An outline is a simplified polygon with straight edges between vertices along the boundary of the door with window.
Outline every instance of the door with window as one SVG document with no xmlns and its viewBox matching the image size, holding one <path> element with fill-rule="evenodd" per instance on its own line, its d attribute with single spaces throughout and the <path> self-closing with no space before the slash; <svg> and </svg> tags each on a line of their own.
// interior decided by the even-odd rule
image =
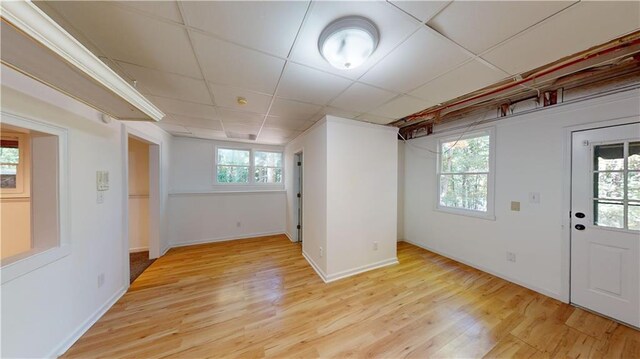
<svg viewBox="0 0 640 359">
<path fill-rule="evenodd" d="M 631 124 L 576 132 L 572 136 L 571 255 L 571 301 L 575 304 L 640 328 L 640 123 Z"/>
</svg>

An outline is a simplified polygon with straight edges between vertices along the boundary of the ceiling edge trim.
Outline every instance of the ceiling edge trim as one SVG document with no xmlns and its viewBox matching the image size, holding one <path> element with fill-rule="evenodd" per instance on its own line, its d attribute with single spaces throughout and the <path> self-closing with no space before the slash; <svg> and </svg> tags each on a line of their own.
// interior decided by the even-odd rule
<svg viewBox="0 0 640 359">
<path fill-rule="evenodd" d="M 1 16 L 18 29 L 31 37 L 75 67 L 89 76 L 106 88 L 138 109 L 155 121 L 159 121 L 166 115 L 126 81 L 100 60 L 77 40 L 31 2 L 24 1 L 7 2 L 3 1 L 0 5 Z"/>
</svg>

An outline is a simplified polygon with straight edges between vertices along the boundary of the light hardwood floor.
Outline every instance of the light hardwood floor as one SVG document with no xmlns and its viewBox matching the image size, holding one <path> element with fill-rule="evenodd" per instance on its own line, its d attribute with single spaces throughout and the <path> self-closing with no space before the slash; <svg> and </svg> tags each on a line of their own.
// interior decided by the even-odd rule
<svg viewBox="0 0 640 359">
<path fill-rule="evenodd" d="M 399 264 L 327 284 L 322 282 L 301 255 L 299 245 L 291 243 L 284 235 L 176 248 L 158 260 L 135 281 L 128 292 L 66 353 L 66 357 L 134 357 L 139 358 L 162 357 L 189 358 L 216 357 L 333 357 L 412 358 L 491 357 L 574 357 L 640 358 L 640 332 L 550 298 L 406 243 L 398 243 Z"/>
</svg>

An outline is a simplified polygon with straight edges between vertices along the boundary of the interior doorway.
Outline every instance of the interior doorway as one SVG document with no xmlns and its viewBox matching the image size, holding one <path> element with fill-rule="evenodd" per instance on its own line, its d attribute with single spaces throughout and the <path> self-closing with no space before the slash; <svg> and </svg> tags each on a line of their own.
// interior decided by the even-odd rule
<svg viewBox="0 0 640 359">
<path fill-rule="evenodd" d="M 158 155 L 159 149 L 157 145 L 132 135 L 128 135 L 128 149 L 127 154 L 128 172 L 128 230 L 129 276 L 130 284 L 159 257 L 158 232 L 157 228 L 158 224 L 155 208 L 158 204 L 158 195 L 157 191 L 159 178 L 157 173 L 159 157 Z"/>
<path fill-rule="evenodd" d="M 303 153 L 299 152 L 294 155 L 295 166 L 295 170 L 294 183 L 296 194 L 296 209 L 295 207 L 297 221 L 296 228 L 296 239 L 297 243 L 302 244 L 303 238 L 303 232 L 302 228 L 303 224 Z"/>
<path fill-rule="evenodd" d="M 636 327 L 640 327 L 640 123 L 629 124 L 572 132 L 571 201 L 571 302 L 577 305 Z"/>
</svg>

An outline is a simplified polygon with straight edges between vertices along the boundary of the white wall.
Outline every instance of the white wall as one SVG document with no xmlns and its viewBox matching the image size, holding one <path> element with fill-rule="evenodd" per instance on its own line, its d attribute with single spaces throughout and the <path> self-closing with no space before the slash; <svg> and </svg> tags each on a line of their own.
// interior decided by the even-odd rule
<svg viewBox="0 0 640 359">
<path fill-rule="evenodd" d="M 327 268 L 328 279 L 334 279 L 367 269 L 396 262 L 397 226 L 397 163 L 398 159 L 397 128 L 377 125 L 327 116 Z M 378 248 L 374 249 L 375 242 Z"/>
<path fill-rule="evenodd" d="M 285 199 L 284 184 L 263 186 L 257 185 L 216 185 L 215 180 L 215 151 L 217 146 L 229 148 L 250 148 L 277 151 L 284 150 L 279 146 L 257 145 L 179 137 L 175 137 L 172 144 L 171 157 L 172 166 L 171 185 L 172 190 L 169 199 L 169 233 L 172 245 L 183 245 L 282 233 L 285 233 Z M 285 169 L 285 182 L 291 174 Z"/>
<path fill-rule="evenodd" d="M 77 339 L 128 287 L 128 278 L 125 274 L 126 263 L 123 209 L 126 205 L 124 163 L 123 126 L 118 120 L 106 125 L 100 122 L 100 113 L 89 107 L 3 66 L 2 71 L 2 110 L 21 117 L 49 123 L 67 130 L 68 135 L 68 162 L 70 232 L 70 253 L 58 260 L 5 283 L 1 287 L 2 304 L 1 309 L 1 344 L 3 357 L 44 357 L 58 355 Z M 96 202 L 96 174 L 97 170 L 108 170 L 110 174 L 110 189 L 105 192 L 103 205 Z M 102 287 L 97 287 L 98 274 L 104 274 L 105 281 Z M 143 123 L 140 127 L 155 126 Z"/>
<path fill-rule="evenodd" d="M 320 247 L 326 250 L 327 238 L 327 126 L 325 121 L 321 120 L 304 133 L 288 144 L 285 150 L 285 166 L 287 173 L 294 173 L 295 159 L 295 153 L 303 152 L 303 224 L 302 228 L 303 236 L 302 250 L 307 259 L 322 273 L 326 273 L 327 269 L 326 256 L 320 254 Z M 297 222 L 297 216 L 295 203 L 297 199 L 293 176 L 286 176 L 285 183 L 287 189 L 286 224 L 287 232 L 290 238 L 294 238 Z"/>
<path fill-rule="evenodd" d="M 149 145 L 133 138 L 129 137 L 128 142 L 128 175 L 129 193 L 128 197 L 129 215 L 129 249 L 132 251 L 141 251 L 149 249 Z"/>
<path fill-rule="evenodd" d="M 640 112 L 640 92 L 635 90 L 513 117 L 492 123 L 496 128 L 495 209 L 495 221 L 445 213 L 434 210 L 436 198 L 436 156 L 415 146 L 424 147 L 436 151 L 438 134 L 409 141 L 405 148 L 405 195 L 404 228 L 406 240 L 523 285 L 547 295 L 566 301 L 568 297 L 568 231 L 565 227 L 568 216 L 564 207 L 568 202 L 565 179 L 567 127 L 577 125 L 626 118 L 630 121 L 638 121 Z M 528 203 L 529 192 L 540 192 L 540 204 Z M 510 201 L 521 201 L 521 212 L 511 212 Z M 506 261 L 506 251 L 516 252 L 516 263 Z"/>
</svg>

